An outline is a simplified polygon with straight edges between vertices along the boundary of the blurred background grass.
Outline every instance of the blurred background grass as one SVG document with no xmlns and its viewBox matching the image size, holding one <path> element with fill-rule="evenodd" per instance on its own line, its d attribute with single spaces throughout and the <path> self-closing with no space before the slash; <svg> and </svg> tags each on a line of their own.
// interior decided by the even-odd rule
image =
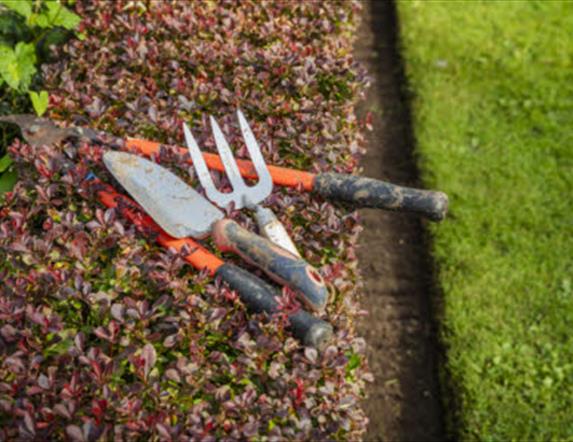
<svg viewBox="0 0 573 442">
<path fill-rule="evenodd" d="M 441 336 L 447 350 L 446 373 L 455 394 L 450 398 L 450 428 L 463 440 L 508 440 L 573 439 L 573 291 L 572 287 L 573 219 L 573 3 L 533 1 L 527 2 L 448 2 L 399 1 L 398 5 L 404 58 L 412 97 L 417 151 L 426 185 L 448 192 L 451 200 L 450 219 L 432 228 L 434 253 L 439 270 L 439 283 L 444 299 Z"/>
</svg>

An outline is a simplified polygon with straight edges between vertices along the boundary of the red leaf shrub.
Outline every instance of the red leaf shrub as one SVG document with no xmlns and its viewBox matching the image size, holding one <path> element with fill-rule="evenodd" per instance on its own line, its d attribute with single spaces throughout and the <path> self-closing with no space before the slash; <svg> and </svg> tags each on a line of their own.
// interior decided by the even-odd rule
<svg viewBox="0 0 573 442">
<path fill-rule="evenodd" d="M 256 438 L 305 440 L 358 439 L 367 424 L 359 403 L 369 376 L 363 356 L 365 343 L 354 335 L 353 322 L 358 313 L 356 290 L 358 283 L 354 249 L 359 228 L 356 213 L 298 191 L 277 188 L 267 202 L 279 213 L 305 257 L 319 268 L 333 291 L 325 317 L 338 330 L 333 344 L 321 353 L 303 348 L 290 336 L 282 314 L 270 319 L 248 313 L 227 286 L 189 268 L 179 255 L 157 247 L 114 211 L 100 206 L 84 179 L 90 168 L 106 182 L 112 179 L 101 165 L 101 148 L 65 144 L 34 149 L 16 142 L 11 148 L 21 179 L 0 210 L 0 396 L 1 422 L 0 439 L 77 440 L 151 438 L 166 440 L 204 440 Z M 181 122 L 189 122 L 203 147 L 213 147 L 206 118 L 209 113 L 218 117 L 231 142 L 244 154 L 233 111 L 243 108 L 270 163 L 314 170 L 354 171 L 362 140 L 353 108 L 367 84 L 363 72 L 353 62 L 351 52 L 358 3 L 323 3 L 195 2 L 80 2 L 75 6 L 87 37 L 64 48 L 61 61 L 44 69 L 50 96 L 50 117 L 113 132 L 171 143 L 182 142 Z M 189 177 L 181 154 L 166 146 L 159 160 L 184 177 Z M 235 212 L 231 215 L 249 228 L 254 228 L 247 214 Z M 290 308 L 290 293 L 284 293 L 285 308 Z"/>
</svg>

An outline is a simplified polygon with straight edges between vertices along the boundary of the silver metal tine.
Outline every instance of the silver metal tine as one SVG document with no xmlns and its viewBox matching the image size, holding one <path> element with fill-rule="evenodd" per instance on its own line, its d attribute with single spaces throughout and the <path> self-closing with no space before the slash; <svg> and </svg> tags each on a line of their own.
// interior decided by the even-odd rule
<svg viewBox="0 0 573 442">
<path fill-rule="evenodd" d="M 233 193 L 237 195 L 246 195 L 248 189 L 244 181 L 241 176 L 233 154 L 216 120 L 211 116 L 209 116 L 218 153 L 225 168 L 227 176 L 233 188 Z M 242 199 L 231 198 L 231 200 L 235 201 L 235 208 L 240 210 L 243 206 Z M 221 194 L 225 196 L 229 194 Z"/>
<path fill-rule="evenodd" d="M 259 179 L 258 183 L 254 186 L 261 194 L 268 195 L 271 193 L 273 185 L 272 177 L 262 155 L 260 147 L 248 123 L 241 110 L 237 109 L 237 114 L 242 134 L 250 157 L 255 167 Z"/>
<path fill-rule="evenodd" d="M 216 189 L 212 180 L 208 169 L 200 149 L 189 128 L 185 122 L 183 125 L 184 134 L 185 138 L 193 164 L 197 173 L 197 176 L 202 186 L 205 190 L 207 196 L 210 200 L 215 201 L 215 198 L 219 196 L 219 194 L 224 195 Z"/>
<path fill-rule="evenodd" d="M 201 152 L 188 127 L 184 123 L 184 132 L 189 151 L 199 179 L 209 199 L 220 207 L 225 208 L 233 201 L 235 209 L 247 207 L 255 210 L 255 218 L 261 234 L 293 254 L 300 257 L 298 250 L 290 238 L 285 228 L 270 209 L 262 207 L 260 204 L 272 191 L 273 184 L 271 175 L 265 162 L 259 145 L 246 119 L 241 111 L 237 109 L 237 115 L 243 138 L 258 177 L 258 182 L 253 186 L 247 186 L 241 175 L 233 154 L 217 121 L 210 115 L 210 119 L 215 142 L 220 158 L 233 189 L 231 193 L 224 193 L 217 190 L 214 185 Z"/>
</svg>

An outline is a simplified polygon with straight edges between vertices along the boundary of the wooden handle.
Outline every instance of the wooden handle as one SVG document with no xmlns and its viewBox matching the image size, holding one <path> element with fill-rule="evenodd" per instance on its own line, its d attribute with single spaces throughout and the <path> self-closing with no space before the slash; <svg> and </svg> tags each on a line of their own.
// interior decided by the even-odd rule
<svg viewBox="0 0 573 442">
<path fill-rule="evenodd" d="M 285 227 L 276 216 L 273 211 L 260 205 L 256 205 L 254 215 L 260 235 L 266 238 L 275 244 L 288 251 L 301 259 L 301 256 L 295 245 L 289 235 Z"/>
<path fill-rule="evenodd" d="M 266 239 L 246 230 L 233 221 L 226 219 L 215 222 L 213 229 L 213 239 L 220 250 L 234 252 L 250 263 L 260 268 L 273 279 L 281 284 L 286 285 L 296 291 L 304 305 L 316 312 L 323 311 L 328 300 L 328 291 L 323 279 L 316 269 L 302 259 L 279 247 Z"/>
<path fill-rule="evenodd" d="M 343 200 L 352 203 L 358 207 L 366 207 L 379 208 L 398 211 L 405 211 L 418 213 L 435 221 L 440 221 L 445 217 L 448 206 L 448 196 L 442 192 L 417 189 L 400 186 L 374 179 L 350 175 L 331 173 L 317 174 L 314 184 L 313 192 L 317 193 L 326 198 Z"/>
</svg>

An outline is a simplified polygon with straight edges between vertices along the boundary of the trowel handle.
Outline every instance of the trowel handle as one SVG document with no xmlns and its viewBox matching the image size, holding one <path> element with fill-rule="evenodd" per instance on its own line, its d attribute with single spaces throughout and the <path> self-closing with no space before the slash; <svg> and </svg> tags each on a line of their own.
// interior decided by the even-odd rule
<svg viewBox="0 0 573 442">
<path fill-rule="evenodd" d="M 277 290 L 253 274 L 230 263 L 225 263 L 202 246 L 189 238 L 179 239 L 173 238 L 168 235 L 147 215 L 136 209 L 139 205 L 127 197 L 118 193 L 110 186 L 98 182 L 98 196 L 101 202 L 108 207 L 115 208 L 126 218 L 132 222 L 141 230 L 154 236 L 159 244 L 167 248 L 172 248 L 180 252 L 186 249 L 185 260 L 199 270 L 207 269 L 212 276 L 219 276 L 234 290 L 238 293 L 240 299 L 251 312 L 273 314 L 280 311 L 277 299 L 280 294 Z M 289 323 L 295 337 L 305 345 L 320 348 L 324 347 L 332 336 L 333 332 L 332 326 L 326 322 L 314 317 L 304 310 L 299 311 L 288 315 Z"/>
<path fill-rule="evenodd" d="M 328 291 L 323 279 L 316 269 L 303 260 L 262 237 L 255 234 L 243 228 L 233 221 L 226 219 L 216 221 L 213 227 L 213 238 L 220 251 L 232 251 L 248 262 L 260 268 L 273 279 L 281 284 L 286 285 L 296 291 L 304 305 L 316 312 L 323 311 L 328 300 Z"/>
</svg>

